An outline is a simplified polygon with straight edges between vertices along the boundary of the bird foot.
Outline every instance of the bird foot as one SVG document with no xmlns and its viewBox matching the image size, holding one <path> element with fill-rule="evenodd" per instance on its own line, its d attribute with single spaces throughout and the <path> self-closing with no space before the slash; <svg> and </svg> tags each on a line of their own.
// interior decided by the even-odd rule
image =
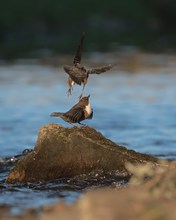
<svg viewBox="0 0 176 220">
<path fill-rule="evenodd" d="M 83 126 L 87 126 L 86 125 L 79 122 L 77 123 L 81 125 Z"/>
</svg>

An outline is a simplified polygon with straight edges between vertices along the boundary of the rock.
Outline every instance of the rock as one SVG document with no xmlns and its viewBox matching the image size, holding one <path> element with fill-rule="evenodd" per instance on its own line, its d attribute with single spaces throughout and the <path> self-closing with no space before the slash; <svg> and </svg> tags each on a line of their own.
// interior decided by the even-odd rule
<svg viewBox="0 0 176 220">
<path fill-rule="evenodd" d="M 156 166 L 149 182 L 145 180 L 138 185 L 138 183 L 134 185 L 130 181 L 130 186 L 119 190 L 109 188 L 97 189 L 86 192 L 78 201 L 73 204 L 69 205 L 61 201 L 53 205 L 47 205 L 39 209 L 30 209 L 23 213 L 17 218 L 14 217 L 13 219 L 42 220 L 70 220 L 68 219 L 76 220 L 80 220 L 84 219 L 89 220 L 112 220 L 116 219 L 131 220 L 161 220 L 159 219 L 176 220 L 176 171 L 175 173 L 176 163 L 173 162 L 168 165 L 164 164 L 160 164 L 161 166 Z M 143 170 L 145 175 L 151 175 L 150 166 L 144 169 L 143 164 L 136 166 L 134 175 L 141 180 L 141 170 Z M 9 209 L 2 209 L 1 215 L 7 216 Z M 8 220 L 12 220 L 12 215 L 5 219 Z"/>
<path fill-rule="evenodd" d="M 117 190 L 106 188 L 102 189 L 98 189 L 91 191 L 87 192 L 81 199 L 70 208 L 68 208 L 59 213 L 55 206 L 54 210 L 44 214 L 42 219 L 53 219 L 68 220 L 66 219 L 79 220 L 83 219 L 92 220 L 98 219 L 105 220 L 107 219 L 112 220 L 116 219 L 131 220 L 139 220 L 143 219 L 148 220 L 156 220 L 163 219 L 172 220 L 176 219 L 176 180 L 175 167 L 171 168 L 165 170 L 165 171 L 157 173 L 157 170 L 152 180 L 144 183 L 138 187 L 134 186 L 128 187 L 121 190 Z"/>
<path fill-rule="evenodd" d="M 18 162 L 9 174 L 8 178 L 6 181 L 7 183 L 22 182 L 34 182 L 54 180 L 59 178 L 68 177 L 68 178 L 84 175 L 88 176 L 95 175 L 96 173 L 104 175 L 116 174 L 118 176 L 129 177 L 130 174 L 124 165 L 128 162 L 135 164 L 151 162 L 153 164 L 157 163 L 157 159 L 148 155 L 137 153 L 131 150 L 128 150 L 124 147 L 120 146 L 106 138 L 94 129 L 87 126 L 67 128 L 57 124 L 49 124 L 42 127 L 39 133 L 37 142 L 33 152 L 29 153 L 22 159 Z"/>
</svg>

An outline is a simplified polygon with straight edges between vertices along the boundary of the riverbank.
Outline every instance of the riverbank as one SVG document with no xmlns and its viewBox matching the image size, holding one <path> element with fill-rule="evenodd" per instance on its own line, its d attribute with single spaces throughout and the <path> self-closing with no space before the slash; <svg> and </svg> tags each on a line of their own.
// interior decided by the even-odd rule
<svg viewBox="0 0 176 220">
<path fill-rule="evenodd" d="M 101 65 L 110 64 L 117 64 L 111 71 L 111 73 L 117 73 L 122 71 L 129 73 L 152 73 L 152 74 L 164 72 L 167 73 L 175 73 L 176 65 L 176 54 L 171 52 L 165 53 L 147 53 L 135 47 L 125 46 L 127 47 L 122 47 L 119 51 L 108 53 L 91 52 L 87 53 L 85 52 L 83 55 L 82 65 L 84 66 L 91 67 Z M 55 67 L 62 70 L 64 64 L 72 64 L 74 54 L 68 55 L 59 54 L 52 56 L 45 55 L 38 58 L 16 59 L 6 60 L 0 59 L 0 66 L 11 65 L 15 64 L 16 65 L 39 65 L 50 66 Z"/>
</svg>

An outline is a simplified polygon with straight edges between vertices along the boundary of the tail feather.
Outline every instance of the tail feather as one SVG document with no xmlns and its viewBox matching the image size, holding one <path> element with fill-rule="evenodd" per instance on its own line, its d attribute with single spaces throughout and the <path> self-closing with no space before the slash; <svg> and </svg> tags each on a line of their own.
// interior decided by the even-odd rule
<svg viewBox="0 0 176 220">
<path fill-rule="evenodd" d="M 49 115 L 52 117 L 58 117 L 62 116 L 63 113 L 58 112 L 54 112 Z"/>
</svg>

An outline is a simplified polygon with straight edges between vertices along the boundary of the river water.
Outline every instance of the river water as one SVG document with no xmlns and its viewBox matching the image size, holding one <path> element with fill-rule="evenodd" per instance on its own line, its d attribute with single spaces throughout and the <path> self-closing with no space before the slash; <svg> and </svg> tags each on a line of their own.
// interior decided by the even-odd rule
<svg viewBox="0 0 176 220">
<path fill-rule="evenodd" d="M 68 98 L 66 94 L 67 89 L 67 77 L 62 68 L 37 64 L 21 64 L 1 65 L 0 68 L 0 171 L 0 205 L 11 205 L 13 214 L 18 213 L 26 208 L 33 207 L 39 207 L 45 204 L 51 204 L 62 199 L 68 203 L 72 202 L 80 196 L 84 187 L 79 187 L 76 181 L 72 184 L 67 184 L 72 180 L 65 180 L 65 182 L 50 183 L 46 185 L 6 185 L 4 181 L 13 163 L 7 163 L 7 158 L 22 154 L 24 149 L 33 149 L 37 139 L 38 132 L 40 127 L 48 123 L 59 123 L 69 127 L 71 126 L 63 121 L 59 118 L 52 118 L 48 115 L 54 111 L 67 111 L 78 101 L 78 97 L 83 89 L 75 85 L 72 96 Z M 160 158 L 169 159 L 176 159 L 176 74 L 163 71 L 156 73 L 144 71 L 137 74 L 114 70 L 100 75 L 91 75 L 84 91 L 84 95 L 91 95 L 90 99 L 94 114 L 93 119 L 85 121 L 84 123 L 94 128 L 113 141 L 128 148 L 136 151 L 153 155 Z"/>
</svg>

